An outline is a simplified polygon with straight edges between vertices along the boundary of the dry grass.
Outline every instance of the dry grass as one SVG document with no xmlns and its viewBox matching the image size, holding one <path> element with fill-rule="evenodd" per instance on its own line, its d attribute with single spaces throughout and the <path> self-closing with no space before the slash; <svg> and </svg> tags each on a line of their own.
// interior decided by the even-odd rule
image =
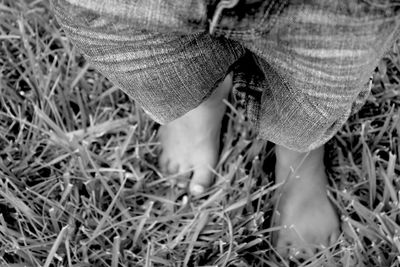
<svg viewBox="0 0 400 267">
<path fill-rule="evenodd" d="M 255 140 L 249 124 L 240 113 L 231 109 L 221 159 L 216 170 L 219 182 L 202 198 L 189 197 L 184 190 L 169 186 L 168 179 L 159 172 L 157 157 L 159 146 L 156 136 L 156 126 L 127 97 L 87 64 L 66 39 L 49 13 L 47 1 L 0 0 L 0 266 L 255 266 L 290 266 L 288 262 L 283 261 L 270 245 L 270 233 L 276 230 L 269 225 L 272 209 L 271 198 L 274 191 L 272 170 L 273 162 L 272 146 Z M 399 266 L 400 244 L 399 205 L 400 173 L 400 46 L 396 45 L 381 63 L 375 76 L 373 94 L 361 112 L 353 117 L 329 144 L 327 159 L 332 184 L 330 195 L 341 215 L 343 232 L 337 244 L 301 265 L 310 266 Z"/>
</svg>

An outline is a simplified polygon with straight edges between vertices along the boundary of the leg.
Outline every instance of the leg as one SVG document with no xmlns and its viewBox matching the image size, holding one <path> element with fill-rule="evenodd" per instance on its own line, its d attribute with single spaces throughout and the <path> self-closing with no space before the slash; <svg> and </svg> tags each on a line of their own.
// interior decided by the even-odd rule
<svg viewBox="0 0 400 267">
<path fill-rule="evenodd" d="M 262 91 L 264 103 L 260 104 L 247 102 L 246 114 L 255 122 L 256 112 L 252 114 L 257 108 L 261 110 L 261 119 L 259 127 L 263 130 L 272 131 L 268 128 L 276 127 L 272 141 L 281 141 L 275 146 L 276 158 L 275 175 L 277 183 L 283 183 L 276 195 L 276 224 L 284 228 L 273 237 L 273 242 L 280 253 L 285 256 L 293 256 L 306 257 L 312 255 L 321 245 L 328 246 L 335 242 L 339 234 L 339 218 L 326 194 L 328 181 L 323 160 L 324 154 L 324 146 L 313 149 L 308 149 L 308 152 L 286 148 L 294 144 L 297 149 L 302 148 L 307 142 L 318 141 L 321 137 L 313 139 L 311 135 L 315 133 L 301 125 L 310 121 L 318 128 L 318 124 L 312 121 L 296 120 L 303 117 L 295 117 L 305 115 L 301 106 L 289 106 L 292 111 L 288 113 L 287 106 L 290 98 L 296 101 L 295 97 L 289 94 L 283 86 L 278 83 L 279 77 L 267 64 L 257 57 L 253 57 L 258 63 L 252 62 L 252 57 L 246 57 L 247 61 L 239 60 L 240 65 L 233 68 L 234 78 L 233 95 L 237 98 L 255 100 L 260 99 L 259 95 Z M 268 72 L 266 76 L 270 79 L 263 78 L 256 66 L 264 67 L 263 71 Z M 297 134 L 305 139 L 296 142 Z M 323 138 L 330 135 L 326 133 Z"/>
<path fill-rule="evenodd" d="M 215 167 L 218 157 L 221 122 L 225 109 L 222 99 L 226 98 L 231 88 L 231 80 L 230 75 L 212 92 L 217 81 L 223 79 L 231 65 L 245 53 L 245 49 L 239 43 L 222 38 L 213 38 L 205 32 L 188 28 L 181 33 L 151 31 L 143 27 L 141 19 L 135 17 L 127 21 L 111 15 L 103 10 L 116 11 L 111 7 L 104 9 L 98 7 L 95 2 L 91 5 L 76 5 L 62 0 L 54 1 L 55 13 L 60 23 L 73 41 L 84 53 L 86 58 L 105 75 L 136 101 L 154 120 L 165 125 L 160 128 L 159 135 L 163 152 L 160 157 L 161 168 L 170 174 L 193 171 L 193 175 L 190 187 L 192 193 L 201 193 L 211 182 L 211 168 Z M 205 15 L 200 7 L 198 16 Z M 92 14 L 89 21 L 86 14 Z M 178 22 L 177 29 L 182 30 Z M 150 8 L 146 4 L 143 8 Z M 156 10 L 160 10 L 152 6 Z"/>
<path fill-rule="evenodd" d="M 324 146 L 308 152 L 302 153 L 293 151 L 277 144 L 276 149 L 276 160 L 275 174 L 277 183 L 283 183 L 277 202 L 278 223 L 285 228 L 278 233 L 278 237 L 276 241 L 276 245 L 279 252 L 284 255 L 288 255 L 288 253 L 301 256 L 312 255 L 314 251 L 322 246 L 326 247 L 337 240 L 339 233 L 339 220 L 336 212 L 326 195 L 327 186 L 328 182 L 323 161 L 324 151 Z"/>
<path fill-rule="evenodd" d="M 281 252 L 288 256 L 287 246 L 291 246 L 297 249 L 308 249 L 309 245 L 330 244 L 337 236 L 339 226 L 338 217 L 326 195 L 327 178 L 324 171 L 322 145 L 326 142 L 342 127 L 349 115 L 357 110 L 368 95 L 368 80 L 383 54 L 393 43 L 400 30 L 399 10 L 392 5 L 376 6 L 368 2 L 358 1 L 300 1 L 298 5 L 288 5 L 276 19 L 273 27 L 259 28 L 265 33 L 255 41 L 241 40 L 239 35 L 236 40 L 241 41 L 255 54 L 254 58 L 264 77 L 254 84 L 262 94 L 259 102 L 260 109 L 253 117 L 259 117 L 259 138 L 277 143 L 276 152 L 277 159 L 276 172 L 276 180 L 280 182 L 290 177 L 283 187 L 277 209 L 280 214 L 278 224 L 294 227 L 278 232 L 277 245 Z M 291 168 L 296 169 L 296 173 L 290 176 Z M 307 151 L 311 151 L 299 167 Z"/>
</svg>

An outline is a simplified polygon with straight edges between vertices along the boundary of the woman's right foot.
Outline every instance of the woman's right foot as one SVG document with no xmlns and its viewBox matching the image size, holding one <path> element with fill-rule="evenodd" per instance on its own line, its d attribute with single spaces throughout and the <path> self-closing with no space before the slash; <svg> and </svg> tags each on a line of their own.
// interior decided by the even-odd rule
<svg viewBox="0 0 400 267">
<path fill-rule="evenodd" d="M 159 130 L 159 138 L 161 142 L 162 150 L 159 160 L 160 166 L 162 171 L 168 174 L 187 174 L 180 177 L 189 177 L 188 173 L 193 172 L 192 176 L 190 180 L 179 180 L 180 183 L 189 183 L 190 192 L 196 196 L 202 193 L 213 183 L 213 176 L 212 169 L 217 165 L 220 141 L 221 122 L 226 110 L 226 106 L 223 100 L 228 98 L 232 85 L 232 80 L 231 75 L 227 75 L 223 82 L 217 87 L 210 97 L 199 106 L 177 119 L 166 125 L 161 126 Z"/>
<path fill-rule="evenodd" d="M 323 161 L 324 152 L 324 148 L 322 147 L 307 153 L 301 153 L 293 151 L 277 145 L 276 148 L 276 156 L 277 160 L 275 174 L 277 183 L 284 182 L 281 194 L 277 204 L 277 211 L 280 214 L 278 224 L 284 228 L 279 231 L 275 244 L 278 251 L 282 256 L 293 256 L 299 258 L 306 258 L 311 256 L 322 247 L 327 247 L 333 244 L 338 238 L 340 232 L 339 219 L 336 211 L 327 196 L 327 186 L 328 182 Z"/>
</svg>

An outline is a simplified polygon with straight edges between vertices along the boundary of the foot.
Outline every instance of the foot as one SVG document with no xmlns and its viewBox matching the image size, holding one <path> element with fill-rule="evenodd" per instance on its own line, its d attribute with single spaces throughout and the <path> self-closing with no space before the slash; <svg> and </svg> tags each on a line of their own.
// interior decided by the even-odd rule
<svg viewBox="0 0 400 267">
<path fill-rule="evenodd" d="M 179 181 L 176 182 L 184 185 L 189 182 L 189 189 L 192 194 L 198 195 L 204 192 L 213 182 L 213 176 L 212 169 L 216 166 L 218 159 L 221 125 L 222 120 L 227 106 L 223 102 L 228 96 L 232 86 L 231 75 L 227 75 L 225 79 L 215 90 L 209 98 L 198 107 L 166 125 L 161 126 L 159 130 L 159 137 L 162 148 L 162 152 L 159 159 L 161 170 L 165 173 L 175 176 Z M 190 172 L 192 172 L 191 180 L 190 178 Z"/>
<path fill-rule="evenodd" d="M 339 235 L 339 219 L 335 210 L 327 196 L 327 177 L 323 160 L 324 151 L 323 147 L 317 149 L 307 153 L 300 153 L 289 150 L 280 146 L 276 146 L 276 156 L 277 160 L 275 173 L 277 183 L 284 182 L 280 197 L 277 204 L 278 222 L 283 228 L 277 235 L 275 242 L 278 252 L 285 257 L 290 256 L 297 258 L 307 258 L 315 254 L 320 249 L 333 244 L 337 239 Z"/>
</svg>

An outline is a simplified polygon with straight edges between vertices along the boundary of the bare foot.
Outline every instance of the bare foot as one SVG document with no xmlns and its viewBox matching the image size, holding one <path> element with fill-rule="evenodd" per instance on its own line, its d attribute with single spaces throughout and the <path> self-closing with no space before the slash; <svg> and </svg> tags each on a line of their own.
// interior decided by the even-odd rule
<svg viewBox="0 0 400 267">
<path fill-rule="evenodd" d="M 203 193 L 213 182 L 213 177 L 212 170 L 217 163 L 219 150 L 221 122 L 225 112 L 226 106 L 223 102 L 228 96 L 232 86 L 232 80 L 231 75 L 227 75 L 224 81 L 219 85 L 208 99 L 199 106 L 177 119 L 166 125 L 161 126 L 159 130 L 159 137 L 162 147 L 162 152 L 159 159 L 161 169 L 164 173 L 173 174 L 181 174 L 193 172 L 189 186 L 190 192 L 195 195 Z M 188 182 L 188 174 L 186 180 L 179 182 L 184 183 Z"/>
<path fill-rule="evenodd" d="M 289 150 L 281 146 L 276 146 L 276 156 L 277 160 L 275 173 L 276 173 L 276 183 L 286 181 L 282 188 L 282 192 L 277 204 L 277 210 L 280 215 L 278 223 L 285 228 L 279 232 L 275 241 L 276 247 L 279 253 L 284 256 L 293 256 L 297 258 L 307 258 L 313 255 L 320 249 L 328 246 L 334 243 L 337 239 L 339 235 L 339 218 L 326 193 L 327 178 L 323 161 L 324 151 L 323 147 L 319 148 L 308 153 L 300 153 Z"/>
</svg>

